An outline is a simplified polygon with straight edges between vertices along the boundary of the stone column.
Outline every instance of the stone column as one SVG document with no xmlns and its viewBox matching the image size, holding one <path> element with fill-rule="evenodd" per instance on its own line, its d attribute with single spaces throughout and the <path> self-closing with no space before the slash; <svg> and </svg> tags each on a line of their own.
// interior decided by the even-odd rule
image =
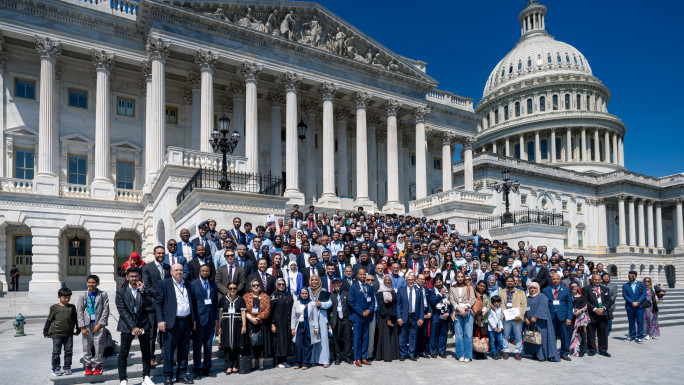
<svg viewBox="0 0 684 385">
<path fill-rule="evenodd" d="M 505 151 L 504 155 L 508 157 L 512 156 L 509 154 L 511 153 L 510 148 L 510 140 L 508 136 L 505 139 Z"/>
<path fill-rule="evenodd" d="M 56 60 L 61 54 L 61 43 L 47 38 L 40 38 L 36 36 L 36 48 L 41 56 L 39 102 L 39 113 L 38 158 L 37 171 L 34 182 L 34 189 L 38 194 L 59 195 L 59 177 L 57 173 L 57 148 L 59 140 L 59 133 L 57 132 L 55 110 L 55 94 L 54 90 L 55 82 L 55 72 Z"/>
<path fill-rule="evenodd" d="M 316 111 L 318 107 L 318 103 L 309 99 L 301 101 L 302 112 L 305 117 L 307 126 L 307 133 L 304 144 L 305 144 L 304 162 L 305 174 L 305 194 L 305 201 L 312 202 L 316 197 L 316 180 L 317 168 L 315 165 L 317 160 L 315 144 L 316 124 Z"/>
<path fill-rule="evenodd" d="M 430 111 L 430 107 L 420 107 L 415 109 L 413 113 L 416 125 L 415 127 L 416 137 L 416 199 L 418 200 L 427 197 L 427 176 L 426 153 L 427 148 L 425 126 L 426 117 Z"/>
<path fill-rule="evenodd" d="M 607 249 L 608 241 L 607 220 L 606 211 L 606 198 L 598 198 L 597 202 L 598 206 L 598 245 L 600 249 L 604 251 Z"/>
<path fill-rule="evenodd" d="M 191 89 L 192 117 L 192 133 L 191 148 L 200 151 L 202 148 L 202 142 L 204 139 L 202 132 L 202 91 L 201 84 L 202 86 L 201 77 L 196 73 L 190 72 L 186 80 Z M 207 152 L 214 152 L 206 137 L 208 147 L 210 148 Z"/>
<path fill-rule="evenodd" d="M 99 51 L 92 49 L 93 60 L 96 70 L 96 93 L 95 116 L 95 144 L 94 148 L 95 164 L 95 170 L 91 193 L 93 197 L 104 199 L 114 199 L 114 186 L 112 182 L 111 160 L 110 121 L 110 107 L 111 103 L 110 98 L 110 70 L 114 63 L 114 54 L 110 54 L 103 50 Z"/>
<path fill-rule="evenodd" d="M 367 132 L 366 109 L 366 105 L 370 100 L 370 95 L 366 92 L 358 92 L 353 96 L 356 103 L 356 170 L 356 198 L 354 204 L 356 207 L 360 206 L 373 208 L 373 205 L 368 196 L 368 153 Z"/>
<path fill-rule="evenodd" d="M 318 202 L 321 206 L 338 208 L 340 205 L 340 200 L 335 191 L 335 148 L 334 119 L 333 98 L 338 87 L 332 83 L 326 82 L 321 85 L 320 89 L 323 99 L 323 104 L 322 108 L 323 112 L 322 140 L 323 168 L 323 186 L 322 195 Z"/>
<path fill-rule="evenodd" d="M 645 217 L 644 206 L 644 199 L 640 198 L 637 203 L 638 217 L 638 240 L 639 238 L 638 245 L 641 247 L 645 247 L 646 245 Z"/>
<path fill-rule="evenodd" d="M 290 198 L 287 205 L 299 204 L 304 205 L 304 196 L 299 189 L 298 143 L 297 122 L 297 88 L 301 81 L 301 76 L 288 72 L 282 75 L 282 81 L 285 85 L 286 95 L 286 188 L 284 192 L 284 196 Z"/>
<path fill-rule="evenodd" d="M 467 137 L 463 144 L 464 156 L 463 160 L 464 166 L 464 189 L 468 191 L 474 191 L 473 170 L 473 160 L 472 155 L 473 145 L 475 141 L 474 137 Z"/>
<path fill-rule="evenodd" d="M 559 149 L 556 148 L 556 140 L 555 129 L 551 129 L 550 136 L 550 147 L 551 151 L 550 156 L 550 162 L 552 163 L 556 163 L 556 153 Z"/>
<path fill-rule="evenodd" d="M 209 141 L 214 127 L 214 102 L 213 77 L 215 66 L 218 61 L 218 56 L 210 51 L 200 49 L 195 56 L 195 63 L 200 65 L 201 81 L 200 134 L 200 150 L 203 152 L 214 152 Z"/>
<path fill-rule="evenodd" d="M 497 154 L 498 152 L 497 143 L 498 142 L 494 141 L 492 143 L 492 153 Z"/>
<path fill-rule="evenodd" d="M 625 199 L 628 197 L 625 195 L 617 195 L 618 205 L 618 211 L 619 233 L 619 246 L 625 246 L 625 248 L 627 244 L 626 233 L 626 226 L 625 203 Z"/>
<path fill-rule="evenodd" d="M 145 99 L 145 140 L 144 144 L 145 170 L 145 188 L 151 188 L 154 174 L 151 170 L 152 158 L 152 152 L 151 147 L 154 140 L 153 135 L 151 119 L 152 119 L 152 101 L 151 97 L 152 91 L 152 66 L 150 62 L 146 60 L 142 62 L 142 70 L 145 81 L 144 97 Z"/>
<path fill-rule="evenodd" d="M 387 113 L 387 148 L 386 152 L 387 170 L 387 202 L 383 209 L 386 212 L 403 212 L 404 207 L 400 202 L 399 187 L 399 141 L 397 121 L 397 111 L 400 103 L 396 100 L 388 100 L 385 106 Z"/>
<path fill-rule="evenodd" d="M 335 117 L 337 137 L 337 161 L 338 171 L 337 175 L 338 197 L 349 197 L 348 168 L 348 137 L 347 120 L 350 114 L 349 109 L 343 106 L 337 106 L 334 111 Z"/>
<path fill-rule="evenodd" d="M 442 191 L 450 191 L 453 187 L 452 179 L 453 175 L 452 160 L 452 153 L 451 142 L 453 137 L 452 134 L 444 134 L 442 142 Z"/>
<path fill-rule="evenodd" d="M 573 154 L 572 147 L 572 132 L 571 128 L 567 128 L 566 134 L 565 153 L 565 158 L 568 163 L 572 161 L 572 152 Z"/>
<path fill-rule="evenodd" d="M 246 164 L 247 172 L 251 174 L 259 174 L 259 148 L 258 125 L 259 124 L 257 82 L 259 74 L 262 70 L 264 66 L 249 62 L 244 62 L 241 69 L 241 73 L 245 78 L 245 92 L 246 96 L 245 103 L 245 136 L 244 134 Z M 258 178 L 255 176 L 249 180 L 249 191 L 257 193 L 260 189 Z"/>
<path fill-rule="evenodd" d="M 601 161 L 600 156 L 600 150 L 599 133 L 597 128 L 594 128 L 594 149 L 593 147 L 594 160 L 595 162 L 599 162 Z"/>
<path fill-rule="evenodd" d="M 675 252 L 679 253 L 684 251 L 684 217 L 683 212 L 682 205 L 684 201 L 684 197 L 680 197 L 675 199 L 675 213 L 676 239 L 676 243 Z"/>
<path fill-rule="evenodd" d="M 581 131 L 581 143 L 580 158 L 579 160 L 583 162 L 587 162 L 589 160 L 587 156 L 587 147 L 586 128 L 582 126 Z"/>
<path fill-rule="evenodd" d="M 662 202 L 658 201 L 655 204 L 655 208 L 656 236 L 656 248 L 663 248 L 663 243 L 662 220 Z"/>
<path fill-rule="evenodd" d="M 150 91 L 148 96 L 151 100 L 149 105 L 150 109 L 147 113 L 149 116 L 148 128 L 150 141 L 146 143 L 146 151 L 150 151 L 149 158 L 149 162 L 147 168 L 148 183 L 151 183 L 156 177 L 162 166 L 165 149 L 165 61 L 169 52 L 169 44 L 160 39 L 148 39 L 147 44 L 147 51 L 151 67 L 152 77 Z"/>
<path fill-rule="evenodd" d="M 617 165 L 619 164 L 618 155 L 618 147 L 617 134 L 613 133 L 612 138 L 612 163 Z"/>
<path fill-rule="evenodd" d="M 232 127 L 231 131 L 237 131 L 241 138 L 234 151 L 234 155 L 239 156 L 245 156 L 245 147 L 246 143 L 245 138 L 245 130 L 246 92 L 246 84 L 242 82 L 231 83 L 229 87 L 233 95 L 233 118 L 231 122 Z"/>
<path fill-rule="evenodd" d="M 377 175 L 378 165 L 378 158 L 377 154 L 378 148 L 376 139 L 376 130 L 380 123 L 380 118 L 374 115 L 367 116 L 368 126 L 368 161 L 369 199 L 374 203 L 376 207 L 379 207 L 378 200 L 378 179 Z"/>
<path fill-rule="evenodd" d="M 538 129 L 537 131 L 536 129 L 534 138 L 535 140 L 535 162 L 540 163 L 541 163 L 541 159 L 540 140 L 540 135 Z"/>
<path fill-rule="evenodd" d="M 653 206 L 654 202 L 651 200 L 646 200 L 647 222 L 647 247 L 655 247 L 654 227 L 654 223 Z"/>
<path fill-rule="evenodd" d="M 87 228 L 90 242 L 89 261 L 89 273 L 98 275 L 100 279 L 99 289 L 105 291 L 116 291 L 117 287 L 115 280 L 115 276 L 112 270 L 112 256 L 115 255 L 115 231 L 109 229 L 105 226 L 96 226 L 101 223 L 94 222 L 92 228 Z"/>
<path fill-rule="evenodd" d="M 625 163 L 624 158 L 624 153 L 623 138 L 621 135 L 618 139 L 618 151 L 619 165 L 623 167 L 624 167 Z"/>
<path fill-rule="evenodd" d="M 281 137 L 282 123 L 281 106 L 285 99 L 284 94 L 280 91 L 272 91 L 267 95 L 267 100 L 271 106 L 271 113 L 270 117 L 271 123 L 271 136 L 270 157 L 271 163 L 270 167 L 272 175 L 279 178 L 282 177 L 282 142 Z"/>
<path fill-rule="evenodd" d="M 610 135 L 608 130 L 605 130 L 604 137 L 604 157 L 603 162 L 607 163 L 611 163 L 610 154 Z"/>
<path fill-rule="evenodd" d="M 636 230 L 635 207 L 634 202 L 634 198 L 629 198 L 628 208 L 629 208 L 629 246 L 637 246 Z"/>
</svg>

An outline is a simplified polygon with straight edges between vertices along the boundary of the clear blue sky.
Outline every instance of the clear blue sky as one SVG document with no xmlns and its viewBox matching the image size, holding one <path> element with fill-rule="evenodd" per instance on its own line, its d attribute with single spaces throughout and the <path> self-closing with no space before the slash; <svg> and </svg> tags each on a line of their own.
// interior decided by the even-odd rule
<svg viewBox="0 0 684 385">
<path fill-rule="evenodd" d="M 684 98 L 681 94 L 684 87 L 684 0 L 643 1 L 595 0 L 539 0 L 547 7 L 546 30 L 557 39 L 572 45 L 582 52 L 589 61 L 593 72 L 610 90 L 609 112 L 621 118 L 627 128 L 625 140 L 625 165 L 628 170 L 657 177 L 684 172 Z M 484 85 L 492 69 L 514 46 L 520 36 L 520 26 L 517 16 L 526 4 L 526 0 L 464 0 L 432 2 L 369 0 L 318 0 L 321 4 L 396 53 L 428 62 L 427 72 L 440 83 L 438 88 L 473 98 L 476 104 L 481 98 Z"/>
</svg>

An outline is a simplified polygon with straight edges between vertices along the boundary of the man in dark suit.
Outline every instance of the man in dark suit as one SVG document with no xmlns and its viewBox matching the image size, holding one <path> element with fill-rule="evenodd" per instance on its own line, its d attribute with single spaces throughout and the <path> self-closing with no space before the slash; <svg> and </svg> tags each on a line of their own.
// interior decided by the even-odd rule
<svg viewBox="0 0 684 385">
<path fill-rule="evenodd" d="M 297 264 L 302 274 L 304 287 L 309 287 L 309 281 L 312 275 L 316 275 L 323 276 L 325 273 L 325 269 L 317 266 L 318 260 L 315 254 L 311 253 L 309 257 L 309 267 L 305 267 L 303 268 Z"/>
<path fill-rule="evenodd" d="M 353 266 L 353 273 L 358 272 L 358 269 L 362 268 L 367 271 L 367 275 L 375 275 L 375 266 L 370 260 L 368 253 L 364 251 L 362 251 L 359 256 L 359 262 Z"/>
<path fill-rule="evenodd" d="M 199 275 L 199 279 L 194 280 L 190 285 L 193 299 L 194 330 L 193 335 L 193 350 L 194 378 L 198 380 L 201 376 L 216 377 L 216 374 L 211 372 L 212 347 L 212 342 L 214 335 L 214 331 L 218 329 L 218 292 L 216 283 L 210 277 L 211 272 L 210 268 L 211 264 L 206 264 L 200 267 Z"/>
<path fill-rule="evenodd" d="M 241 219 L 236 216 L 233 221 L 234 228 L 228 231 L 228 238 L 232 239 L 234 245 L 242 245 L 247 246 L 246 237 L 244 233 L 240 231 L 241 223 Z"/>
<path fill-rule="evenodd" d="M 143 385 L 149 385 L 154 384 L 150 378 L 150 370 L 151 372 L 150 359 L 149 336 L 150 326 L 147 310 L 151 299 L 144 287 L 141 277 L 141 269 L 137 267 L 127 269 L 126 276 L 128 284 L 116 291 L 116 297 L 115 301 L 119 315 L 119 321 L 116 329 L 121 333 L 120 346 L 120 351 L 118 357 L 118 371 L 119 379 L 122 383 L 126 383 L 127 379 L 127 360 L 131 345 L 134 338 L 138 337 L 142 356 L 143 374 Z"/>
<path fill-rule="evenodd" d="M 400 361 L 404 361 L 407 357 L 413 361 L 417 361 L 415 356 L 418 328 L 424 323 L 424 304 L 422 292 L 419 288 L 415 287 L 416 277 L 411 271 L 405 277 L 407 287 L 397 290 L 397 323 L 401 329 L 399 340 L 399 347 Z"/>
<path fill-rule="evenodd" d="M 192 299 L 192 293 L 189 286 L 183 278 L 183 267 L 179 264 L 171 266 L 171 277 L 159 282 L 156 300 L 156 313 L 159 331 L 163 332 L 163 352 L 164 362 L 163 367 L 164 385 L 173 385 L 173 364 L 174 351 L 177 350 L 176 359 L 176 382 L 186 384 L 194 383 L 187 375 L 189 344 L 193 326 Z"/>
<path fill-rule="evenodd" d="M 248 276 L 247 281 L 250 282 L 255 279 L 258 279 L 261 284 L 261 291 L 265 293 L 270 296 L 275 291 L 276 285 L 276 278 L 272 275 L 267 273 L 268 265 L 267 259 L 263 258 L 258 261 L 258 266 L 257 271 Z"/>
<path fill-rule="evenodd" d="M 341 279 L 343 283 L 342 290 L 345 291 L 349 292 L 350 288 L 355 284 L 357 283 L 357 281 L 354 277 L 352 272 L 352 268 L 351 266 L 347 266 L 344 271 L 344 275 Z M 358 271 L 357 274 L 358 276 Z"/>
<path fill-rule="evenodd" d="M 187 261 L 192 260 L 195 256 L 195 245 L 190 240 L 190 234 L 189 230 L 184 228 L 180 231 L 179 235 L 180 239 L 180 242 L 178 242 L 178 250 L 177 255 L 184 256 Z"/>
<path fill-rule="evenodd" d="M 349 318 L 350 314 L 350 310 L 348 304 L 348 292 L 342 290 L 342 282 L 340 278 L 333 278 L 332 282 L 333 290 L 331 295 L 332 305 L 330 309 L 330 322 L 333 332 L 333 336 L 335 359 L 335 365 L 339 365 L 343 360 L 350 365 L 352 362 L 352 325 Z"/>
<path fill-rule="evenodd" d="M 191 242 L 195 247 L 195 251 L 197 251 L 197 246 L 203 246 L 207 252 L 209 252 L 211 256 L 218 250 L 214 241 L 210 239 L 207 235 L 207 231 L 206 227 L 199 227 L 199 236 L 193 239 Z"/>
<path fill-rule="evenodd" d="M 170 277 L 170 265 L 164 262 L 165 258 L 165 251 L 163 246 L 155 246 L 154 253 L 155 260 L 142 266 L 142 280 L 148 297 L 150 297 L 150 301 L 146 309 L 148 313 L 148 317 L 150 326 L 150 333 L 148 334 L 150 341 L 150 354 L 151 366 L 155 367 L 155 347 L 157 335 L 157 324 L 156 319 L 155 304 L 158 282 L 166 278 Z"/>
<path fill-rule="evenodd" d="M 561 342 L 560 355 L 563 360 L 570 361 L 569 354 L 569 327 L 572 323 L 573 319 L 573 300 L 571 290 L 567 287 L 561 285 L 561 277 L 557 274 L 553 274 L 551 278 L 552 285 L 542 290 L 542 292 L 549 300 L 549 309 L 553 322 L 553 326 L 556 334 L 556 338 L 560 338 Z"/>
<path fill-rule="evenodd" d="M 187 260 L 185 257 L 178 253 L 178 247 L 177 243 L 175 239 L 169 239 L 167 243 L 167 248 L 168 252 L 165 257 L 164 263 L 172 267 L 175 264 L 181 264 L 184 269 L 184 279 L 188 280 L 189 270 L 187 264 Z"/>
<path fill-rule="evenodd" d="M 235 261 L 235 253 L 232 249 L 227 249 L 224 254 L 227 264 L 219 267 L 216 274 L 216 281 L 219 293 L 224 296 L 227 295 L 227 288 L 230 283 L 236 283 L 238 286 L 238 294 L 241 295 L 245 293 L 246 277 L 244 269 L 238 266 Z"/>
<path fill-rule="evenodd" d="M 542 265 L 542 258 L 538 257 L 535 262 L 535 266 L 530 269 L 529 275 L 529 279 L 539 284 L 541 290 L 543 290 L 551 284 L 551 278 L 548 269 Z"/>
<path fill-rule="evenodd" d="M 366 274 L 365 270 L 360 269 L 357 274 L 358 283 L 353 284 L 349 290 L 348 299 L 348 303 L 351 310 L 350 315 L 350 320 L 353 324 L 354 354 L 355 365 L 359 367 L 363 365 L 372 365 L 367 361 L 368 351 L 368 346 L 369 324 L 373 318 L 373 314 L 375 307 L 375 293 L 371 287 L 365 283 Z"/>
<path fill-rule="evenodd" d="M 247 255 L 247 250 L 245 245 L 241 244 L 237 246 L 237 250 L 236 261 L 237 265 L 243 268 L 248 277 L 252 272 L 256 271 L 256 261 L 253 262 Z"/>
<path fill-rule="evenodd" d="M 348 266 L 352 267 L 350 262 L 346 260 L 346 256 L 342 250 L 340 250 L 337 254 L 335 262 L 336 266 L 336 273 L 339 277 L 343 277 L 344 275 L 345 268 Z"/>
<path fill-rule="evenodd" d="M 409 269 L 414 272 L 414 275 L 420 274 L 423 270 L 425 265 L 424 259 L 423 261 L 421 254 L 418 252 L 414 252 L 413 256 L 412 257 L 408 262 L 409 266 Z"/>
<path fill-rule="evenodd" d="M 589 357 L 596 354 L 596 340 L 598 334 L 598 344 L 599 354 L 608 357 L 612 356 L 607 351 L 608 347 L 607 326 L 608 317 L 610 317 L 609 310 L 612 304 L 609 289 L 601 285 L 601 277 L 596 274 L 592 276 L 590 284 L 582 288 L 582 293 L 587 303 L 587 311 L 590 317 L 590 321 L 587 327 L 588 343 L 587 349 Z"/>
<path fill-rule="evenodd" d="M 188 281 L 192 282 L 200 277 L 200 268 L 206 265 L 210 267 L 210 279 L 213 281 L 215 277 L 216 273 L 215 265 L 211 255 L 206 253 L 204 246 L 198 244 L 196 251 L 196 256 L 188 265 L 189 274 L 188 275 Z"/>
<path fill-rule="evenodd" d="M 328 292 L 332 293 L 334 288 L 333 285 L 335 277 L 336 279 L 335 270 L 335 264 L 331 262 L 327 262 L 325 269 L 325 275 L 321 276 L 322 287 L 326 289 Z M 340 285 L 342 283 L 340 279 Z"/>
<path fill-rule="evenodd" d="M 422 292 L 424 309 L 424 321 L 422 325 L 418 327 L 418 336 L 416 346 L 417 355 L 423 358 L 430 358 L 430 346 L 428 334 L 428 330 L 429 322 L 433 315 L 433 309 L 430 302 L 429 293 L 430 289 L 425 286 L 426 276 L 429 277 L 429 271 L 426 270 L 427 274 L 425 273 L 418 275 L 416 281 L 418 289 Z"/>
</svg>

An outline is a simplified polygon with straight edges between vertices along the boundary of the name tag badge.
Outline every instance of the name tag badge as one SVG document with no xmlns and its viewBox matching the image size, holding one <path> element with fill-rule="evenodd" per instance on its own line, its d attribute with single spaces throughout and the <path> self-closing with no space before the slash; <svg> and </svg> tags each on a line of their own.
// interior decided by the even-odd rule
<svg viewBox="0 0 684 385">
<path fill-rule="evenodd" d="M 205 305 L 210 305 L 212 304 L 212 300 L 210 299 L 205 299 L 204 302 Z"/>
<path fill-rule="evenodd" d="M 232 308 L 228 308 L 228 313 L 231 314 L 235 314 L 235 308 L 231 307 Z"/>
<path fill-rule="evenodd" d="M 259 313 L 259 308 L 257 307 L 253 307 L 252 309 L 252 313 Z"/>
<path fill-rule="evenodd" d="M 506 304 L 507 308 L 512 308 L 513 307 L 512 302 L 510 302 Z"/>
<path fill-rule="evenodd" d="M 554 300 L 553 303 L 554 306 L 556 306 L 560 305 L 560 301 L 558 300 Z"/>
<path fill-rule="evenodd" d="M 90 320 L 91 322 L 95 322 L 96 321 L 96 317 L 95 314 L 90 314 Z"/>
<path fill-rule="evenodd" d="M 528 306 L 526 309 L 526 311 L 530 311 L 530 307 Z"/>
<path fill-rule="evenodd" d="M 372 299 L 373 298 L 369 297 L 365 299 L 367 300 L 366 301 L 369 303 L 370 303 Z"/>
</svg>

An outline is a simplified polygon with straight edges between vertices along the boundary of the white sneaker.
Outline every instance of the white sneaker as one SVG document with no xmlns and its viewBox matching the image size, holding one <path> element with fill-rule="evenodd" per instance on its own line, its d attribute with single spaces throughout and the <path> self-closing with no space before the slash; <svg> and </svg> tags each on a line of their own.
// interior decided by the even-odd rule
<svg viewBox="0 0 684 385">
<path fill-rule="evenodd" d="M 284 368 L 290 368 L 290 366 L 287 362 L 283 362 L 284 363 L 280 364 L 284 366 Z"/>
<path fill-rule="evenodd" d="M 127 380 L 122 380 L 121 382 L 120 380 L 120 385 L 128 385 L 128 384 Z"/>
<path fill-rule="evenodd" d="M 286 368 L 286 366 L 285 365 L 281 363 L 281 364 L 278 365 L 278 368 Z"/>
<path fill-rule="evenodd" d="M 651 338 L 651 336 L 650 335 L 646 335 L 644 338 L 644 340 L 650 340 Z"/>
<path fill-rule="evenodd" d="M 154 385 L 154 383 L 149 376 L 145 376 L 143 380 L 142 385 Z"/>
</svg>

